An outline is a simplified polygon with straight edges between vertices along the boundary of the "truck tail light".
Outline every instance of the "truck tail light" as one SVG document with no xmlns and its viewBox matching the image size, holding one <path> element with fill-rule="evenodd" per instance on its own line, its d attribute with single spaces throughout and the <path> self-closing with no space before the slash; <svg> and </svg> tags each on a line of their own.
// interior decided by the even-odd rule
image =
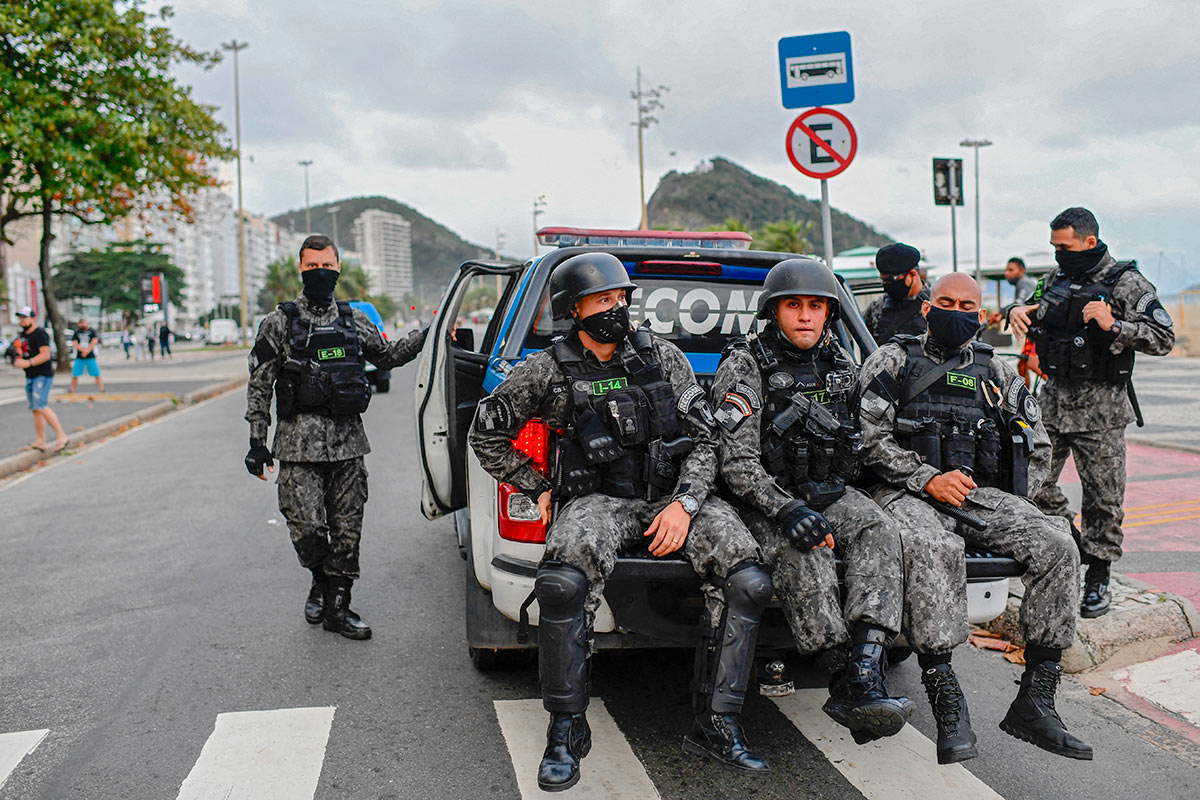
<svg viewBox="0 0 1200 800">
<path fill-rule="evenodd" d="M 498 527 L 501 538 L 511 541 L 544 544 L 546 539 L 546 528 L 541 519 L 536 502 L 530 499 L 509 483 L 500 483 L 498 487 Z M 527 423 L 513 442 L 515 448 L 531 457 L 531 466 L 543 475 L 548 477 L 549 429 L 541 419 L 532 419 Z"/>
</svg>

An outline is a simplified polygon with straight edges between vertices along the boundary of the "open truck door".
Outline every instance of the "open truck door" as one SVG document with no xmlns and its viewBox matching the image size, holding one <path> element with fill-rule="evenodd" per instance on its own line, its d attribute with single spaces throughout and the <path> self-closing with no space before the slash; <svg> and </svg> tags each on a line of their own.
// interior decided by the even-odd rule
<svg viewBox="0 0 1200 800">
<path fill-rule="evenodd" d="M 471 261 L 460 266 L 442 298 L 418 363 L 414 392 L 418 444 L 422 471 L 422 514 L 430 520 L 467 506 L 465 453 L 467 435 L 477 404 L 483 393 L 483 382 L 508 306 L 515 291 L 516 279 L 525 269 L 525 265 Z M 494 306 L 489 318 L 481 318 L 472 307 L 494 299 Z"/>
</svg>

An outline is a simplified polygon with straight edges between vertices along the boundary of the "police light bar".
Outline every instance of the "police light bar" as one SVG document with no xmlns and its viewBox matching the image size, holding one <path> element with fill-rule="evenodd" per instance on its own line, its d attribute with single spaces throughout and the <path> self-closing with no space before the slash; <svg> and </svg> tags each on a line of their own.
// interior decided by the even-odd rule
<svg viewBox="0 0 1200 800">
<path fill-rule="evenodd" d="M 687 231 L 593 229 L 562 227 L 544 227 L 537 231 L 538 240 L 541 245 L 562 247 L 575 246 L 604 246 L 698 247 L 748 250 L 752 239 L 748 233 L 735 231 L 717 231 L 709 232 Z"/>
</svg>

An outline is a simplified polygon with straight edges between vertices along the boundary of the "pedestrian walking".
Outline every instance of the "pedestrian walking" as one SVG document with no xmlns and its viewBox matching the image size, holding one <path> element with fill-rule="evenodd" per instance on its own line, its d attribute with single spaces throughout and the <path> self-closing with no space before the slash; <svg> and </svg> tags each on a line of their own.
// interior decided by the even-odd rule
<svg viewBox="0 0 1200 800">
<path fill-rule="evenodd" d="M 121 341 L 125 354 L 126 360 L 130 360 L 130 352 L 133 345 L 133 336 L 127 325 L 122 330 Z"/>
<path fill-rule="evenodd" d="M 100 341 L 96 331 L 90 327 L 86 319 L 80 319 L 74 332 L 71 341 L 75 356 L 72 369 L 72 377 L 68 393 L 75 393 L 79 377 L 85 372 L 96 380 L 97 387 L 100 392 L 104 392 L 104 387 L 97 359 L 96 350 Z"/>
<path fill-rule="evenodd" d="M 22 330 L 19 340 L 20 356 L 13 361 L 15 367 L 24 369 L 26 378 L 26 393 L 28 404 L 33 416 L 36 439 L 29 445 L 28 449 L 48 450 L 44 431 L 48 424 L 57 436 L 53 449 L 56 453 L 66 447 L 68 438 L 55 413 L 48 404 L 53 382 L 54 366 L 51 356 L 50 338 L 47 332 L 38 326 L 36 316 L 30 306 L 24 306 L 17 310 L 18 323 Z"/>
<path fill-rule="evenodd" d="M 148 336 L 147 328 L 143 325 L 138 325 L 132 334 L 132 339 L 135 352 L 135 358 L 138 360 L 145 360 L 147 356 L 147 349 L 146 345 Z"/>
<path fill-rule="evenodd" d="M 155 351 L 156 335 L 152 326 L 146 333 L 146 344 L 149 354 L 149 359 L 153 362 L 155 355 Z"/>
<path fill-rule="evenodd" d="M 167 322 L 164 320 L 159 327 L 158 334 L 160 349 L 160 357 L 165 358 L 171 356 L 171 330 Z"/>
</svg>

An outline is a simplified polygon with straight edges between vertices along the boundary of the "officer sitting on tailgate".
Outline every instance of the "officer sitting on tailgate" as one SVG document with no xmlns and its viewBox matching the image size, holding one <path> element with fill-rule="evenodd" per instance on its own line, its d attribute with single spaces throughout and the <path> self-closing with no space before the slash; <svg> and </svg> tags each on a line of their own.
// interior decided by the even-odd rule
<svg viewBox="0 0 1200 800">
<path fill-rule="evenodd" d="M 622 263 L 608 252 L 572 256 L 556 267 L 549 280 L 554 319 L 574 318 L 575 326 L 566 336 L 517 365 L 491 395 L 480 401 L 469 439 L 484 469 L 534 499 L 549 526 L 544 557 L 534 584 L 539 610 L 539 666 L 545 708 L 552 714 L 537 784 L 545 791 L 565 790 L 579 781 L 579 761 L 588 753 L 592 739 L 585 716 L 590 628 L 607 579 L 622 548 L 649 541 L 649 552 L 658 558 L 680 550 L 707 584 L 710 623 L 715 628 L 696 662 L 704 665 L 699 680 L 696 724 L 684 740 L 684 748 L 747 772 L 767 773 L 769 767 L 744 741 L 739 719 L 749 679 L 761 611 L 771 596 L 771 581 L 760 565 L 760 550 L 730 505 L 710 495 L 717 468 L 716 440 L 707 399 L 682 351 L 643 328 L 632 331 L 627 306 L 629 292 L 634 288 Z M 511 442 L 534 416 L 542 418 L 551 429 L 560 430 L 557 474 L 548 481 Z"/>
<path fill-rule="evenodd" d="M 963 543 L 1014 558 L 1026 567 L 1020 623 L 1026 643 L 1026 666 L 1017 696 L 999 727 L 1015 737 L 1066 757 L 1091 760 L 1092 748 L 1068 732 L 1055 710 L 1055 693 L 1062 674 L 1061 653 L 1074 641 L 1080 560 L 1064 520 L 1043 515 L 1029 499 L 1046 477 L 1051 452 L 1037 403 L 1013 368 L 993 355 L 991 346 L 972 340 L 984 320 L 979 285 L 968 275 L 955 272 L 938 279 L 924 308 L 930 331 L 919 337 L 898 337 L 872 354 L 863 365 L 859 379 L 865 465 L 884 483 L 874 497 L 901 527 L 905 553 L 907 632 L 922 669 L 922 679 L 937 719 L 939 764 L 972 758 L 978 753 L 963 694 L 951 665 L 952 648 L 968 639 L 968 623 Z M 951 519 L 948 513 L 967 511 L 981 530 Z"/>
<path fill-rule="evenodd" d="M 742 502 L 742 516 L 766 554 L 775 589 L 800 653 L 822 653 L 820 660 L 833 674 L 830 699 L 823 705 L 826 713 L 845 727 L 877 737 L 898 733 L 915 707 L 906 697 L 888 697 L 883 678 L 883 656 L 893 637 L 900 631 L 903 584 L 900 532 L 868 496 L 848 485 L 857 476 L 861 439 L 852 403 L 857 370 L 828 327 L 839 315 L 838 283 L 831 269 L 814 259 L 794 258 L 780 262 L 767 275 L 759 301 L 758 318 L 771 320 L 758 336 L 752 333 L 730 345 L 716 373 L 712 397 L 721 440 L 721 474 L 732 493 Z M 846 604 L 843 612 L 833 553 L 835 543 L 846 564 Z M 848 625 L 852 626 L 853 650 L 847 666 Z"/>
<path fill-rule="evenodd" d="M 304 612 L 307 621 L 351 639 L 369 639 L 372 630 L 349 608 L 352 582 L 359 577 L 359 547 L 364 505 L 367 498 L 367 474 L 362 457 L 370 451 L 360 415 L 366 409 L 372 393 L 364 371 L 364 357 L 383 370 L 399 366 L 417 357 L 423 345 L 425 330 L 388 343 L 370 319 L 344 301 L 333 302 L 334 291 L 341 269 L 336 248 L 330 238 L 316 234 L 305 239 L 299 253 L 303 293 L 294 301 L 283 303 L 261 322 L 249 360 L 246 419 L 250 424 L 250 449 L 244 461 L 249 473 L 266 481 L 262 467 L 274 472 L 273 456 L 281 459 L 278 484 L 279 505 L 301 564 L 313 574 Z M 272 449 L 266 448 L 272 393 L 276 397 L 277 426 Z"/>
<path fill-rule="evenodd" d="M 922 303 L 929 299 L 929 291 L 922 278 L 919 266 L 920 252 L 909 244 L 895 243 L 881 248 L 877 253 L 875 262 L 886 295 L 871 302 L 864 313 L 864 320 L 877 343 L 882 344 L 898 333 L 918 335 L 926 331 L 925 321 L 921 311 Z"/>
</svg>

